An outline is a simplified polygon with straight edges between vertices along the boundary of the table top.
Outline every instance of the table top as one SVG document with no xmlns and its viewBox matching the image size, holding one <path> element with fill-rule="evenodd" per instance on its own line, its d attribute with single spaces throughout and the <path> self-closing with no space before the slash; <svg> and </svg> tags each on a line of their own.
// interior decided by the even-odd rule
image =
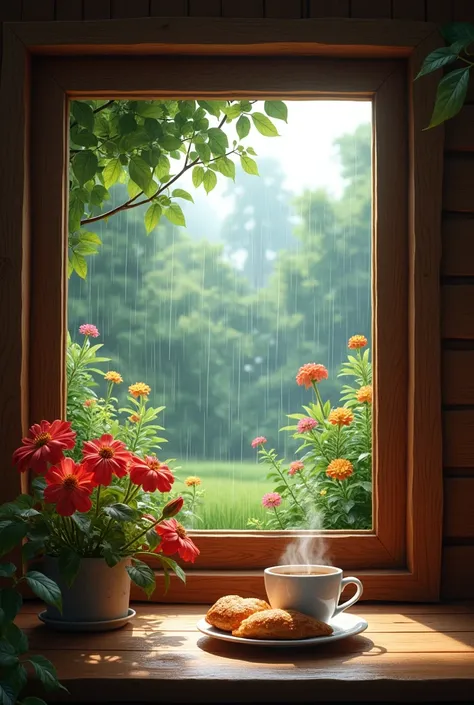
<svg viewBox="0 0 474 705">
<path fill-rule="evenodd" d="M 197 631 L 196 622 L 207 612 L 204 605 L 135 604 L 136 618 L 122 629 L 108 633 L 72 634 L 52 632 L 38 621 L 39 605 L 29 601 L 18 616 L 18 623 L 27 633 L 32 652 L 43 654 L 55 664 L 59 679 L 70 690 L 71 696 L 48 694 L 48 702 L 63 700 L 81 703 L 121 702 L 242 703 L 287 703 L 332 701 L 474 701 L 474 607 L 472 603 L 432 605 L 408 604 L 358 604 L 352 611 L 365 617 L 369 625 L 368 630 L 357 636 L 331 644 L 299 649 L 272 649 L 231 644 L 209 638 Z"/>
</svg>

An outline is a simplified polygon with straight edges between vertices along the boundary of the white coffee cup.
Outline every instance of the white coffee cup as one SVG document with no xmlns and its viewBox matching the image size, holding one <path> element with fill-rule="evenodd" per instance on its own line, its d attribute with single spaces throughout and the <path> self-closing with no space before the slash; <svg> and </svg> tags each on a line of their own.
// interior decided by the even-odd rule
<svg viewBox="0 0 474 705">
<path fill-rule="evenodd" d="M 362 582 L 355 577 L 342 577 L 343 571 L 337 567 L 318 565 L 284 565 L 267 568 L 264 572 L 265 588 L 272 608 L 293 609 L 327 623 L 334 617 L 354 604 L 361 597 L 363 590 Z M 355 595 L 345 602 L 339 605 L 340 596 L 345 587 L 351 583 L 355 584 L 357 588 Z"/>
</svg>

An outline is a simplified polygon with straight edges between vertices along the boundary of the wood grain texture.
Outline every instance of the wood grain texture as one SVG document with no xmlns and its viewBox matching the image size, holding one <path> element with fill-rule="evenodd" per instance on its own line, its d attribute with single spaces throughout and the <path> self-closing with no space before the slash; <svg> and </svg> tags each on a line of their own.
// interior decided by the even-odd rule
<svg viewBox="0 0 474 705">
<path fill-rule="evenodd" d="M 473 610 L 472 606 L 391 606 L 355 606 L 354 611 L 366 617 L 369 624 L 367 632 L 350 640 L 327 645 L 323 649 L 269 650 L 253 650 L 204 637 L 196 629 L 195 624 L 208 608 L 137 605 L 137 618 L 122 630 L 106 634 L 56 634 L 35 623 L 33 613 L 21 613 L 20 619 L 27 632 L 32 648 L 50 658 L 57 668 L 59 678 L 71 693 L 71 699 L 82 702 L 193 702 L 234 703 L 237 692 L 239 703 L 282 703 L 314 702 L 315 691 L 319 702 L 341 701 L 360 702 L 392 700 L 394 692 L 399 702 L 469 701 L 474 683 L 474 641 Z M 48 701 L 56 701 L 53 693 Z"/>
<path fill-rule="evenodd" d="M 474 105 L 464 105 L 460 113 L 450 120 L 445 123 L 445 149 L 453 151 L 466 151 L 470 152 L 474 151 L 474 132 L 472 127 L 474 123 Z"/>
<path fill-rule="evenodd" d="M 474 339 L 474 286 L 468 285 L 444 285 L 442 288 L 442 307 L 441 324 L 442 336 L 445 338 L 458 339 Z"/>
<path fill-rule="evenodd" d="M 351 0 L 351 17 L 356 18 L 365 18 L 369 19 L 380 18 L 391 18 L 391 4 L 390 0 L 378 0 L 375 4 L 373 0 Z"/>
<path fill-rule="evenodd" d="M 393 0 L 392 7 L 392 19 L 407 19 L 425 21 L 425 0 Z"/>
<path fill-rule="evenodd" d="M 446 467 L 461 468 L 474 468 L 474 411 L 468 409 L 466 410 L 446 410 L 443 414 L 443 423 L 444 431 L 443 435 L 444 447 L 444 463 Z"/>
<path fill-rule="evenodd" d="M 474 212 L 474 156 L 469 154 L 457 153 L 448 153 L 445 158 L 444 190 L 443 191 L 443 206 L 445 210 L 459 212 Z"/>
<path fill-rule="evenodd" d="M 149 17 L 149 0 L 111 0 L 111 15 L 112 19 L 135 18 Z"/>
<path fill-rule="evenodd" d="M 222 0 L 222 16 L 225 17 L 241 18 L 260 17 L 264 17 L 264 0 L 240 0 L 236 3 L 235 0 Z"/>
<path fill-rule="evenodd" d="M 22 0 L 22 10 L 21 17 L 23 21 L 40 21 L 55 20 L 55 0 Z"/>
<path fill-rule="evenodd" d="M 265 0 L 265 17 L 270 18 L 300 18 L 304 16 L 303 0 Z"/>
<path fill-rule="evenodd" d="M 346 18 L 350 17 L 350 0 L 310 0 L 309 9 L 309 16 L 314 18 L 323 17 L 339 17 Z"/>
<path fill-rule="evenodd" d="M 468 215 L 450 214 L 443 219 L 442 230 L 442 235 L 443 253 L 441 262 L 442 272 L 443 276 L 474 276 L 474 218 Z"/>
<path fill-rule="evenodd" d="M 110 19 L 111 15 L 111 0 L 83 0 L 83 14 L 84 20 L 95 20 Z M 77 24 L 72 26 L 77 28 L 78 28 Z"/>
<path fill-rule="evenodd" d="M 445 538 L 474 538 L 474 513 L 473 508 L 474 486 L 474 478 L 462 477 L 464 478 L 449 478 L 445 479 L 444 531 Z"/>
<path fill-rule="evenodd" d="M 60 21 L 71 20 L 82 20 L 82 10 L 83 12 L 82 4 L 83 6 L 82 0 L 56 0 L 56 20 Z"/>
<path fill-rule="evenodd" d="M 221 17 L 221 0 L 188 0 L 189 16 L 194 17 Z"/>
<path fill-rule="evenodd" d="M 426 20 L 430 22 L 435 22 L 440 24 L 449 23 L 452 19 L 452 8 L 453 4 L 452 0 L 426 0 Z"/>
<path fill-rule="evenodd" d="M 446 546 L 443 552 L 442 579 L 442 594 L 445 599 L 474 599 L 474 546 Z"/>
<path fill-rule="evenodd" d="M 474 351 L 464 350 L 444 350 L 442 358 L 443 362 L 442 367 L 442 393 L 443 403 L 449 405 L 474 405 Z"/>
<path fill-rule="evenodd" d="M 187 0 L 151 0 L 150 7 L 150 16 L 167 17 L 184 17 L 187 13 Z"/>
</svg>

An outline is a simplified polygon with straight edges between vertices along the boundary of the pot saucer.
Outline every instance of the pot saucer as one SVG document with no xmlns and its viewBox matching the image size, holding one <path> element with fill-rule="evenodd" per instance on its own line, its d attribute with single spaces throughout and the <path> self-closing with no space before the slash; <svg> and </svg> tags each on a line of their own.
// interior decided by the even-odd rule
<svg viewBox="0 0 474 705">
<path fill-rule="evenodd" d="M 38 614 L 38 618 L 49 627 L 57 631 L 72 632 L 97 632 L 114 630 L 123 627 L 132 619 L 136 616 L 136 611 L 129 607 L 127 616 L 111 620 L 106 620 L 85 622 L 74 622 L 52 619 L 47 616 L 46 609 Z"/>
</svg>

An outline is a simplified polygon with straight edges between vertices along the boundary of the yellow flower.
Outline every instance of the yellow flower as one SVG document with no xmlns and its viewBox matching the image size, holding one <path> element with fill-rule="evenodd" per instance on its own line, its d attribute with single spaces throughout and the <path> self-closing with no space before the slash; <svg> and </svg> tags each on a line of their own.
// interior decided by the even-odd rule
<svg viewBox="0 0 474 705">
<path fill-rule="evenodd" d="M 146 397 L 150 394 L 151 390 L 150 386 L 142 382 L 138 382 L 129 386 L 128 390 L 130 394 L 136 398 L 141 397 Z"/>
<path fill-rule="evenodd" d="M 351 410 L 347 408 L 341 407 L 332 410 L 328 416 L 328 420 L 332 425 L 343 426 L 349 426 L 352 422 L 354 420 L 354 416 Z"/>
<path fill-rule="evenodd" d="M 348 344 L 348 348 L 351 349 L 359 349 L 366 346 L 368 342 L 367 338 L 365 336 L 361 335 L 354 335 L 349 339 Z"/>
<path fill-rule="evenodd" d="M 134 423 L 138 423 L 140 420 L 140 416 L 137 414 L 132 414 L 132 415 L 128 417 L 130 422 Z"/>
<path fill-rule="evenodd" d="M 322 496 L 325 496 L 327 494 L 327 490 L 326 489 L 322 489 L 320 492 L 321 497 Z"/>
<path fill-rule="evenodd" d="M 346 479 L 353 474 L 353 468 L 352 464 L 349 460 L 345 459 L 336 459 L 331 462 L 327 468 L 326 473 L 327 476 L 333 479 L 342 480 Z"/>
<path fill-rule="evenodd" d="M 197 486 L 201 484 L 201 480 L 199 477 L 195 476 L 190 476 L 184 480 L 187 487 Z"/>
<path fill-rule="evenodd" d="M 118 372 L 114 371 L 109 371 L 104 375 L 105 380 L 109 381 L 115 384 L 119 384 L 123 382 L 123 378 L 122 377 Z"/>
<path fill-rule="evenodd" d="M 361 387 L 357 392 L 357 400 L 361 403 L 365 403 L 372 404 L 372 385 L 367 385 Z"/>
</svg>

